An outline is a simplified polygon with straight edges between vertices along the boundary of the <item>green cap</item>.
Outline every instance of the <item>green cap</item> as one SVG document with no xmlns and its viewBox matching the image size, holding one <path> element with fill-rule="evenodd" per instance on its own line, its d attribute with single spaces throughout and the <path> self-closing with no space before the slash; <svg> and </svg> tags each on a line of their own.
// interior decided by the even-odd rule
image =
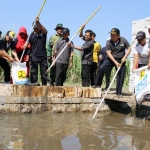
<svg viewBox="0 0 150 150">
<path fill-rule="evenodd" d="M 63 24 L 60 23 L 58 24 L 57 24 L 56 28 L 53 30 L 57 30 L 57 28 L 62 28 L 63 30 L 64 26 L 63 28 Z"/>
</svg>

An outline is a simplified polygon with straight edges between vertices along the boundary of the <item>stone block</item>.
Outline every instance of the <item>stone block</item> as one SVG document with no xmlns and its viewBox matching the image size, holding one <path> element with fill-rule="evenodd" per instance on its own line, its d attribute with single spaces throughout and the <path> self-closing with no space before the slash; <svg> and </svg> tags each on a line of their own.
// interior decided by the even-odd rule
<svg viewBox="0 0 150 150">
<path fill-rule="evenodd" d="M 78 112 L 79 106 L 75 104 L 72 104 L 71 106 L 70 104 L 66 111 L 70 113 L 73 112 Z"/>
<path fill-rule="evenodd" d="M 13 85 L 13 96 L 28 97 L 46 97 L 47 95 L 46 96 L 47 92 L 46 94 L 47 90 L 47 86 L 29 86 L 17 85 Z"/>
<path fill-rule="evenodd" d="M 61 104 L 55 104 L 57 105 L 53 105 L 52 108 L 52 112 L 55 113 L 61 113 L 65 112 L 68 107 L 67 105 Z"/>
<path fill-rule="evenodd" d="M 29 96 L 32 97 L 47 97 L 47 88 L 49 87 L 45 86 L 37 86 L 33 87 L 35 86 L 30 86 L 29 89 Z"/>
<path fill-rule="evenodd" d="M 63 87 L 48 87 L 47 92 L 47 97 L 59 98 L 63 98 L 65 94 L 65 89 L 64 91 Z"/>
<path fill-rule="evenodd" d="M 82 97 L 86 98 L 90 98 L 101 97 L 101 88 L 88 88 L 90 87 L 86 88 L 87 87 L 83 88 L 81 89 L 83 89 L 83 93 Z"/>
<path fill-rule="evenodd" d="M 29 91 L 29 86 L 17 85 L 10 85 L 13 87 L 13 91 L 12 96 L 18 96 L 22 97 L 29 96 L 29 95 L 31 91 L 30 89 Z"/>
<path fill-rule="evenodd" d="M 32 113 L 32 110 L 31 105 L 27 104 L 23 105 L 22 103 L 21 106 L 21 112 L 24 113 Z"/>
<path fill-rule="evenodd" d="M 41 110 L 42 106 L 42 104 L 31 104 L 31 108 L 33 113 L 38 114 L 42 112 L 42 108 Z"/>
<path fill-rule="evenodd" d="M 13 94 L 13 85 L 7 84 L 0 84 L 0 90 L 1 88 L 0 92 L 0 96 L 12 96 Z"/>
<path fill-rule="evenodd" d="M 82 96 L 82 88 L 80 87 L 63 87 L 63 88 L 65 91 L 65 97 L 70 97 L 77 98 Z"/>
<path fill-rule="evenodd" d="M 20 104 L 15 104 L 11 105 L 11 103 L 9 107 L 10 111 L 10 112 L 15 113 L 19 113 L 21 110 Z"/>
<path fill-rule="evenodd" d="M 83 112 L 88 112 L 89 110 L 89 105 L 87 104 L 81 104 L 80 107 L 80 111 Z"/>
<path fill-rule="evenodd" d="M 3 103 L 12 104 L 27 104 L 42 103 L 47 103 L 47 97 L 41 97 L 43 96 L 39 97 L 30 97 L 24 96 L 26 97 L 12 96 L 5 96 L 1 97 L 0 95 L 0 104 L 5 104 Z"/>
</svg>

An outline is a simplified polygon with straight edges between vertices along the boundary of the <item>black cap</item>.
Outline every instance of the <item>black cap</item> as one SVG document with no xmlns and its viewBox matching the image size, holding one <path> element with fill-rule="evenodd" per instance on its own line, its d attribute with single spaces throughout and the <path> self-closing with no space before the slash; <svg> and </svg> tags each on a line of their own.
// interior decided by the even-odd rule
<svg viewBox="0 0 150 150">
<path fill-rule="evenodd" d="M 56 29 L 60 28 L 64 29 L 63 24 L 59 23 L 60 24 L 57 24 L 55 29 L 53 30 L 58 30 Z"/>
<path fill-rule="evenodd" d="M 2 34 L 1 30 L 0 33 L 1 34 Z"/>
<path fill-rule="evenodd" d="M 113 28 L 110 33 L 113 34 L 120 35 L 120 30 L 117 28 Z"/>
<path fill-rule="evenodd" d="M 33 28 L 38 28 L 38 26 L 36 22 L 33 22 L 32 24 Z M 34 25 L 34 26 L 33 27 L 33 25 Z"/>
<path fill-rule="evenodd" d="M 146 33 L 142 31 L 139 31 L 136 36 L 136 40 L 137 38 L 138 40 L 146 38 Z"/>
<path fill-rule="evenodd" d="M 62 32 L 62 34 L 70 34 L 70 30 L 68 28 L 64 28 Z"/>
</svg>

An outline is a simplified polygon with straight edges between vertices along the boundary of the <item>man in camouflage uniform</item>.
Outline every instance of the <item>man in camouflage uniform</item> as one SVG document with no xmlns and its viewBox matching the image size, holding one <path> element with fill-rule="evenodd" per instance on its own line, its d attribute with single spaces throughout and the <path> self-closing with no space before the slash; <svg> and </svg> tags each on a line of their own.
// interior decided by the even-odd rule
<svg viewBox="0 0 150 150">
<path fill-rule="evenodd" d="M 56 44 L 58 40 L 62 38 L 62 30 L 64 29 L 63 25 L 59 23 L 59 25 L 58 23 L 55 29 L 56 30 L 56 34 L 50 37 L 49 42 L 49 48 L 47 50 L 47 55 L 49 63 L 51 64 L 53 60 L 53 56 L 54 52 L 55 48 L 54 50 Z M 55 79 L 56 75 L 56 66 L 55 65 L 51 68 L 50 73 L 50 78 L 51 80 L 50 85 L 54 86 Z"/>
</svg>

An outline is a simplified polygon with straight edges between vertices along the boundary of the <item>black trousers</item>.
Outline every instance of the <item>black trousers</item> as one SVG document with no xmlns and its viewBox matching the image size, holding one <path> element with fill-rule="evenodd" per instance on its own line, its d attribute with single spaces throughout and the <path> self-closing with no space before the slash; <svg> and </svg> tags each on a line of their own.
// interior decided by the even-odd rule
<svg viewBox="0 0 150 150">
<path fill-rule="evenodd" d="M 100 85 L 100 86 L 102 85 L 103 75 L 105 72 L 110 71 L 111 71 L 114 66 L 115 66 L 115 67 L 117 71 L 117 68 L 113 62 L 108 58 L 106 59 L 105 59 L 98 71 L 99 73 L 99 79 L 97 79 L 96 84 L 96 85 Z M 126 68 L 125 63 L 124 63 L 121 68 L 117 75 L 116 88 L 116 94 L 118 95 L 122 93 L 122 89 L 124 81 L 125 73 Z"/>
<path fill-rule="evenodd" d="M 102 85 L 102 82 L 105 74 L 106 81 L 106 85 L 105 89 L 107 89 L 108 88 L 110 84 L 110 80 L 111 70 L 108 70 L 104 72 L 101 72 L 102 68 L 100 67 L 103 67 L 102 64 L 101 64 L 98 69 L 96 78 L 95 83 L 95 85 L 100 86 Z"/>
<path fill-rule="evenodd" d="M 52 68 L 51 66 L 50 73 L 50 77 L 51 81 L 50 84 L 53 85 L 55 81 L 56 75 L 56 66 L 55 64 Z"/>
<path fill-rule="evenodd" d="M 93 86 L 96 81 L 96 75 L 97 67 L 97 63 L 93 62 L 91 69 L 91 86 Z"/>
<path fill-rule="evenodd" d="M 68 67 L 68 64 L 56 63 L 56 81 L 55 79 L 56 86 L 63 86 L 63 82 L 64 83 L 66 79 L 66 75 Z"/>
<path fill-rule="evenodd" d="M 48 66 L 47 57 L 45 57 L 39 58 L 35 60 L 34 58 L 34 61 L 32 57 L 31 56 L 30 65 L 31 66 L 30 69 L 31 67 L 30 74 L 31 83 L 35 83 L 38 82 L 38 65 L 40 65 L 40 73 L 41 77 L 42 85 L 46 85 L 47 83 L 47 81 L 43 76 L 47 70 L 48 68 Z"/>
<path fill-rule="evenodd" d="M 82 81 L 82 86 L 85 87 L 89 87 L 91 83 L 91 71 L 92 65 L 86 64 L 82 64 L 82 69 L 81 73 Z"/>
<path fill-rule="evenodd" d="M 1 58 L 0 59 L 0 65 L 1 67 L 4 71 L 4 82 L 10 82 L 10 67 L 8 63 L 5 59 Z"/>
</svg>

